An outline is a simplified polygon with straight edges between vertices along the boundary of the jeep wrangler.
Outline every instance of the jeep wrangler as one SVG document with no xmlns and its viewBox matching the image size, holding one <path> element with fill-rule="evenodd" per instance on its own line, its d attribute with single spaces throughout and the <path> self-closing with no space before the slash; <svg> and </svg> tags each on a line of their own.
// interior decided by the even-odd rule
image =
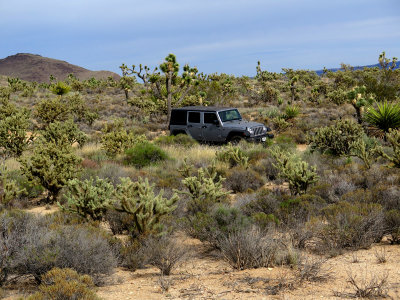
<svg viewBox="0 0 400 300">
<path fill-rule="evenodd" d="M 267 138 L 272 138 L 274 134 L 270 133 L 271 129 L 260 123 L 252 122 L 243 120 L 237 108 L 216 107 L 188 106 L 190 107 L 177 108 L 172 110 L 169 128 L 171 135 L 186 134 L 201 142 L 206 142 L 225 143 L 229 142 L 236 144 L 242 140 L 258 142 L 265 142 Z"/>
</svg>

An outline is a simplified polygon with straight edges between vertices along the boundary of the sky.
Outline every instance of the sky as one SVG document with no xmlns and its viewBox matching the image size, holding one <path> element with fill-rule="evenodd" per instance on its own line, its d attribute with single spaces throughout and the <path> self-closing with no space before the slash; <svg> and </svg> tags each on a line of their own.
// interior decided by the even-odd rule
<svg viewBox="0 0 400 300">
<path fill-rule="evenodd" d="M 128 0 L 13 0 L 0 0 L 0 59 L 18 53 L 31 53 L 62 60 L 92 70 L 109 70 L 121 74 L 119 67 L 123 62 L 129 66 L 142 64 L 151 67 L 158 66 L 169 53 L 174 53 L 181 66 L 188 64 L 207 74 L 214 73 L 224 73 L 240 76 L 255 76 L 257 61 L 261 62 L 262 69 L 274 72 L 281 72 L 283 68 L 319 70 L 324 67 L 331 68 L 340 67 L 340 62 L 355 66 L 377 64 L 379 54 L 385 50 L 387 57 L 400 57 L 400 0 L 167 0 L 150 0 L 146 1 Z"/>
</svg>

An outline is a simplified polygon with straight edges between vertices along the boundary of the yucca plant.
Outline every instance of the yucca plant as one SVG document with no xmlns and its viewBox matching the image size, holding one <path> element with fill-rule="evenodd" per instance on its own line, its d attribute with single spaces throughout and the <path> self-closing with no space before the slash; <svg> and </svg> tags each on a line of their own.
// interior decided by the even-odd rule
<svg viewBox="0 0 400 300">
<path fill-rule="evenodd" d="M 383 103 L 376 103 L 376 108 L 372 106 L 368 106 L 366 112 L 364 116 L 364 120 L 370 124 L 370 125 L 387 133 L 391 129 L 395 129 L 400 128 L 400 103 L 390 103 L 385 100 Z"/>
<path fill-rule="evenodd" d="M 294 105 L 287 105 L 285 109 L 284 119 L 288 120 L 291 119 L 292 119 L 298 116 L 300 112 L 300 108 L 298 106 Z"/>
</svg>

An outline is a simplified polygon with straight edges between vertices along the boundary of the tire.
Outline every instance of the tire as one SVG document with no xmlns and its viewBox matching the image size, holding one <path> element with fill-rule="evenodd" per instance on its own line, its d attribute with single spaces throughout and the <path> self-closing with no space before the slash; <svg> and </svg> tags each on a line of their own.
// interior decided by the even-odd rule
<svg viewBox="0 0 400 300">
<path fill-rule="evenodd" d="M 236 145 L 239 144 L 242 140 L 243 142 L 244 138 L 238 135 L 234 135 L 236 136 L 232 136 L 229 140 L 228 143 L 229 141 L 232 145 Z"/>
</svg>

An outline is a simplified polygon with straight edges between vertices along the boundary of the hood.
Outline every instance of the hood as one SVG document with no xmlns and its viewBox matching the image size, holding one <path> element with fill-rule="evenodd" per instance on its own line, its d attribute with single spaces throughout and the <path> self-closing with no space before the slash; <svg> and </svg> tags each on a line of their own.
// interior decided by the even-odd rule
<svg viewBox="0 0 400 300">
<path fill-rule="evenodd" d="M 225 122 L 223 123 L 223 127 L 228 128 L 242 128 L 249 127 L 264 126 L 266 125 L 256 122 L 252 122 L 244 120 L 238 121 L 240 120 L 233 120 L 235 121 L 231 121 Z"/>
</svg>

